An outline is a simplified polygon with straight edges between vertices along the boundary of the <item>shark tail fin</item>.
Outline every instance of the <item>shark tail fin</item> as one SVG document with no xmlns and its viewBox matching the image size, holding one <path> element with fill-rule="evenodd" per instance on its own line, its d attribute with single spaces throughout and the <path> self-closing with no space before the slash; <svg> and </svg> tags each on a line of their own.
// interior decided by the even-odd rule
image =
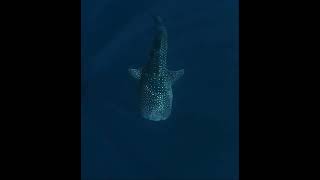
<svg viewBox="0 0 320 180">
<path fill-rule="evenodd" d="M 158 15 L 156 15 L 152 13 L 148 13 L 149 17 L 150 15 L 151 17 L 157 26 L 160 27 L 164 26 L 162 18 Z"/>
<path fill-rule="evenodd" d="M 151 15 L 154 20 L 156 23 L 156 24 L 161 25 L 163 24 L 162 18 L 160 16 L 156 15 Z"/>
</svg>

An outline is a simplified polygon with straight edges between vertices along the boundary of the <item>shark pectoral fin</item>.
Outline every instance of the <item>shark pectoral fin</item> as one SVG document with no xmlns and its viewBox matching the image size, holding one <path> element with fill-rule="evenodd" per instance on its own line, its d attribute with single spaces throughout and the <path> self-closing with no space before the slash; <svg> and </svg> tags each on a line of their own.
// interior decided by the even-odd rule
<svg viewBox="0 0 320 180">
<path fill-rule="evenodd" d="M 128 70 L 131 77 L 132 77 L 137 80 L 140 80 L 141 78 L 141 73 L 142 69 L 141 68 L 135 69 L 129 68 Z"/>
<path fill-rule="evenodd" d="M 180 79 L 184 74 L 184 69 L 180 69 L 182 70 L 174 71 L 169 71 L 169 73 L 171 80 L 172 84 L 174 84 L 174 82 Z"/>
</svg>

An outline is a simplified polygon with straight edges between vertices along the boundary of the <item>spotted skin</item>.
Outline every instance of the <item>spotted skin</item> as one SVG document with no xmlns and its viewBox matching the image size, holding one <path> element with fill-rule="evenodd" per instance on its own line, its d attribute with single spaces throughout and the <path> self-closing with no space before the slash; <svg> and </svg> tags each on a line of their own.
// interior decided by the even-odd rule
<svg viewBox="0 0 320 180">
<path fill-rule="evenodd" d="M 146 65 L 141 68 L 137 69 L 129 69 L 129 72 L 134 79 L 138 79 L 139 83 L 140 110 L 142 116 L 146 119 L 154 121 L 166 120 L 170 116 L 172 109 L 172 98 L 173 100 L 172 86 L 176 80 L 178 80 L 184 74 L 184 70 L 175 71 L 171 71 L 167 69 L 167 52 L 168 48 L 167 41 L 167 32 L 165 26 L 163 25 L 160 16 L 153 17 L 156 23 L 157 31 L 153 42 L 153 46 L 150 54 L 150 58 Z"/>
</svg>

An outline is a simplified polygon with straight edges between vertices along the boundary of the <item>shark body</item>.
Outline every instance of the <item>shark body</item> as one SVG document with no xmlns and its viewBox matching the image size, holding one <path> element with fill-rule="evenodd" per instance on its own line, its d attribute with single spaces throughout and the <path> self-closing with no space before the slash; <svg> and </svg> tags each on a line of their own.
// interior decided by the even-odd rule
<svg viewBox="0 0 320 180">
<path fill-rule="evenodd" d="M 140 111 L 143 118 L 154 121 L 166 120 L 170 116 L 172 109 L 172 101 L 173 97 L 172 86 L 184 73 L 184 69 L 179 70 L 175 71 L 168 70 L 167 65 L 167 51 L 168 47 L 167 40 L 167 31 L 161 20 L 160 16 L 155 16 L 154 19 L 156 23 L 156 32 L 151 51 L 149 61 L 142 67 L 135 69 L 129 69 L 129 73 L 134 79 L 138 80 L 139 84 L 139 95 Z"/>
</svg>

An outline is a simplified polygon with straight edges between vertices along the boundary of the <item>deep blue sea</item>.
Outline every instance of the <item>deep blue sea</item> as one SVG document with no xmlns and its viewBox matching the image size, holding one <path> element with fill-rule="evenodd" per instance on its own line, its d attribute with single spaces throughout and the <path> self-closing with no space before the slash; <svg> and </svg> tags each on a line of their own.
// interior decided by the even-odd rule
<svg viewBox="0 0 320 180">
<path fill-rule="evenodd" d="M 81 115 L 81 175 L 83 180 L 169 179 L 190 179 L 237 180 L 239 175 L 239 79 L 239 49 L 238 45 L 239 39 L 238 0 L 82 0 L 81 9 L 81 39 L 82 71 L 81 88 L 82 92 Z M 156 122 L 144 119 L 139 115 L 137 84 L 128 74 L 128 67 L 139 67 L 147 62 L 154 34 L 154 23 L 150 14 L 161 16 L 168 32 L 168 69 L 173 70 L 185 69 L 184 76 L 173 86 L 173 110 L 170 118 L 164 121 Z"/>
</svg>

